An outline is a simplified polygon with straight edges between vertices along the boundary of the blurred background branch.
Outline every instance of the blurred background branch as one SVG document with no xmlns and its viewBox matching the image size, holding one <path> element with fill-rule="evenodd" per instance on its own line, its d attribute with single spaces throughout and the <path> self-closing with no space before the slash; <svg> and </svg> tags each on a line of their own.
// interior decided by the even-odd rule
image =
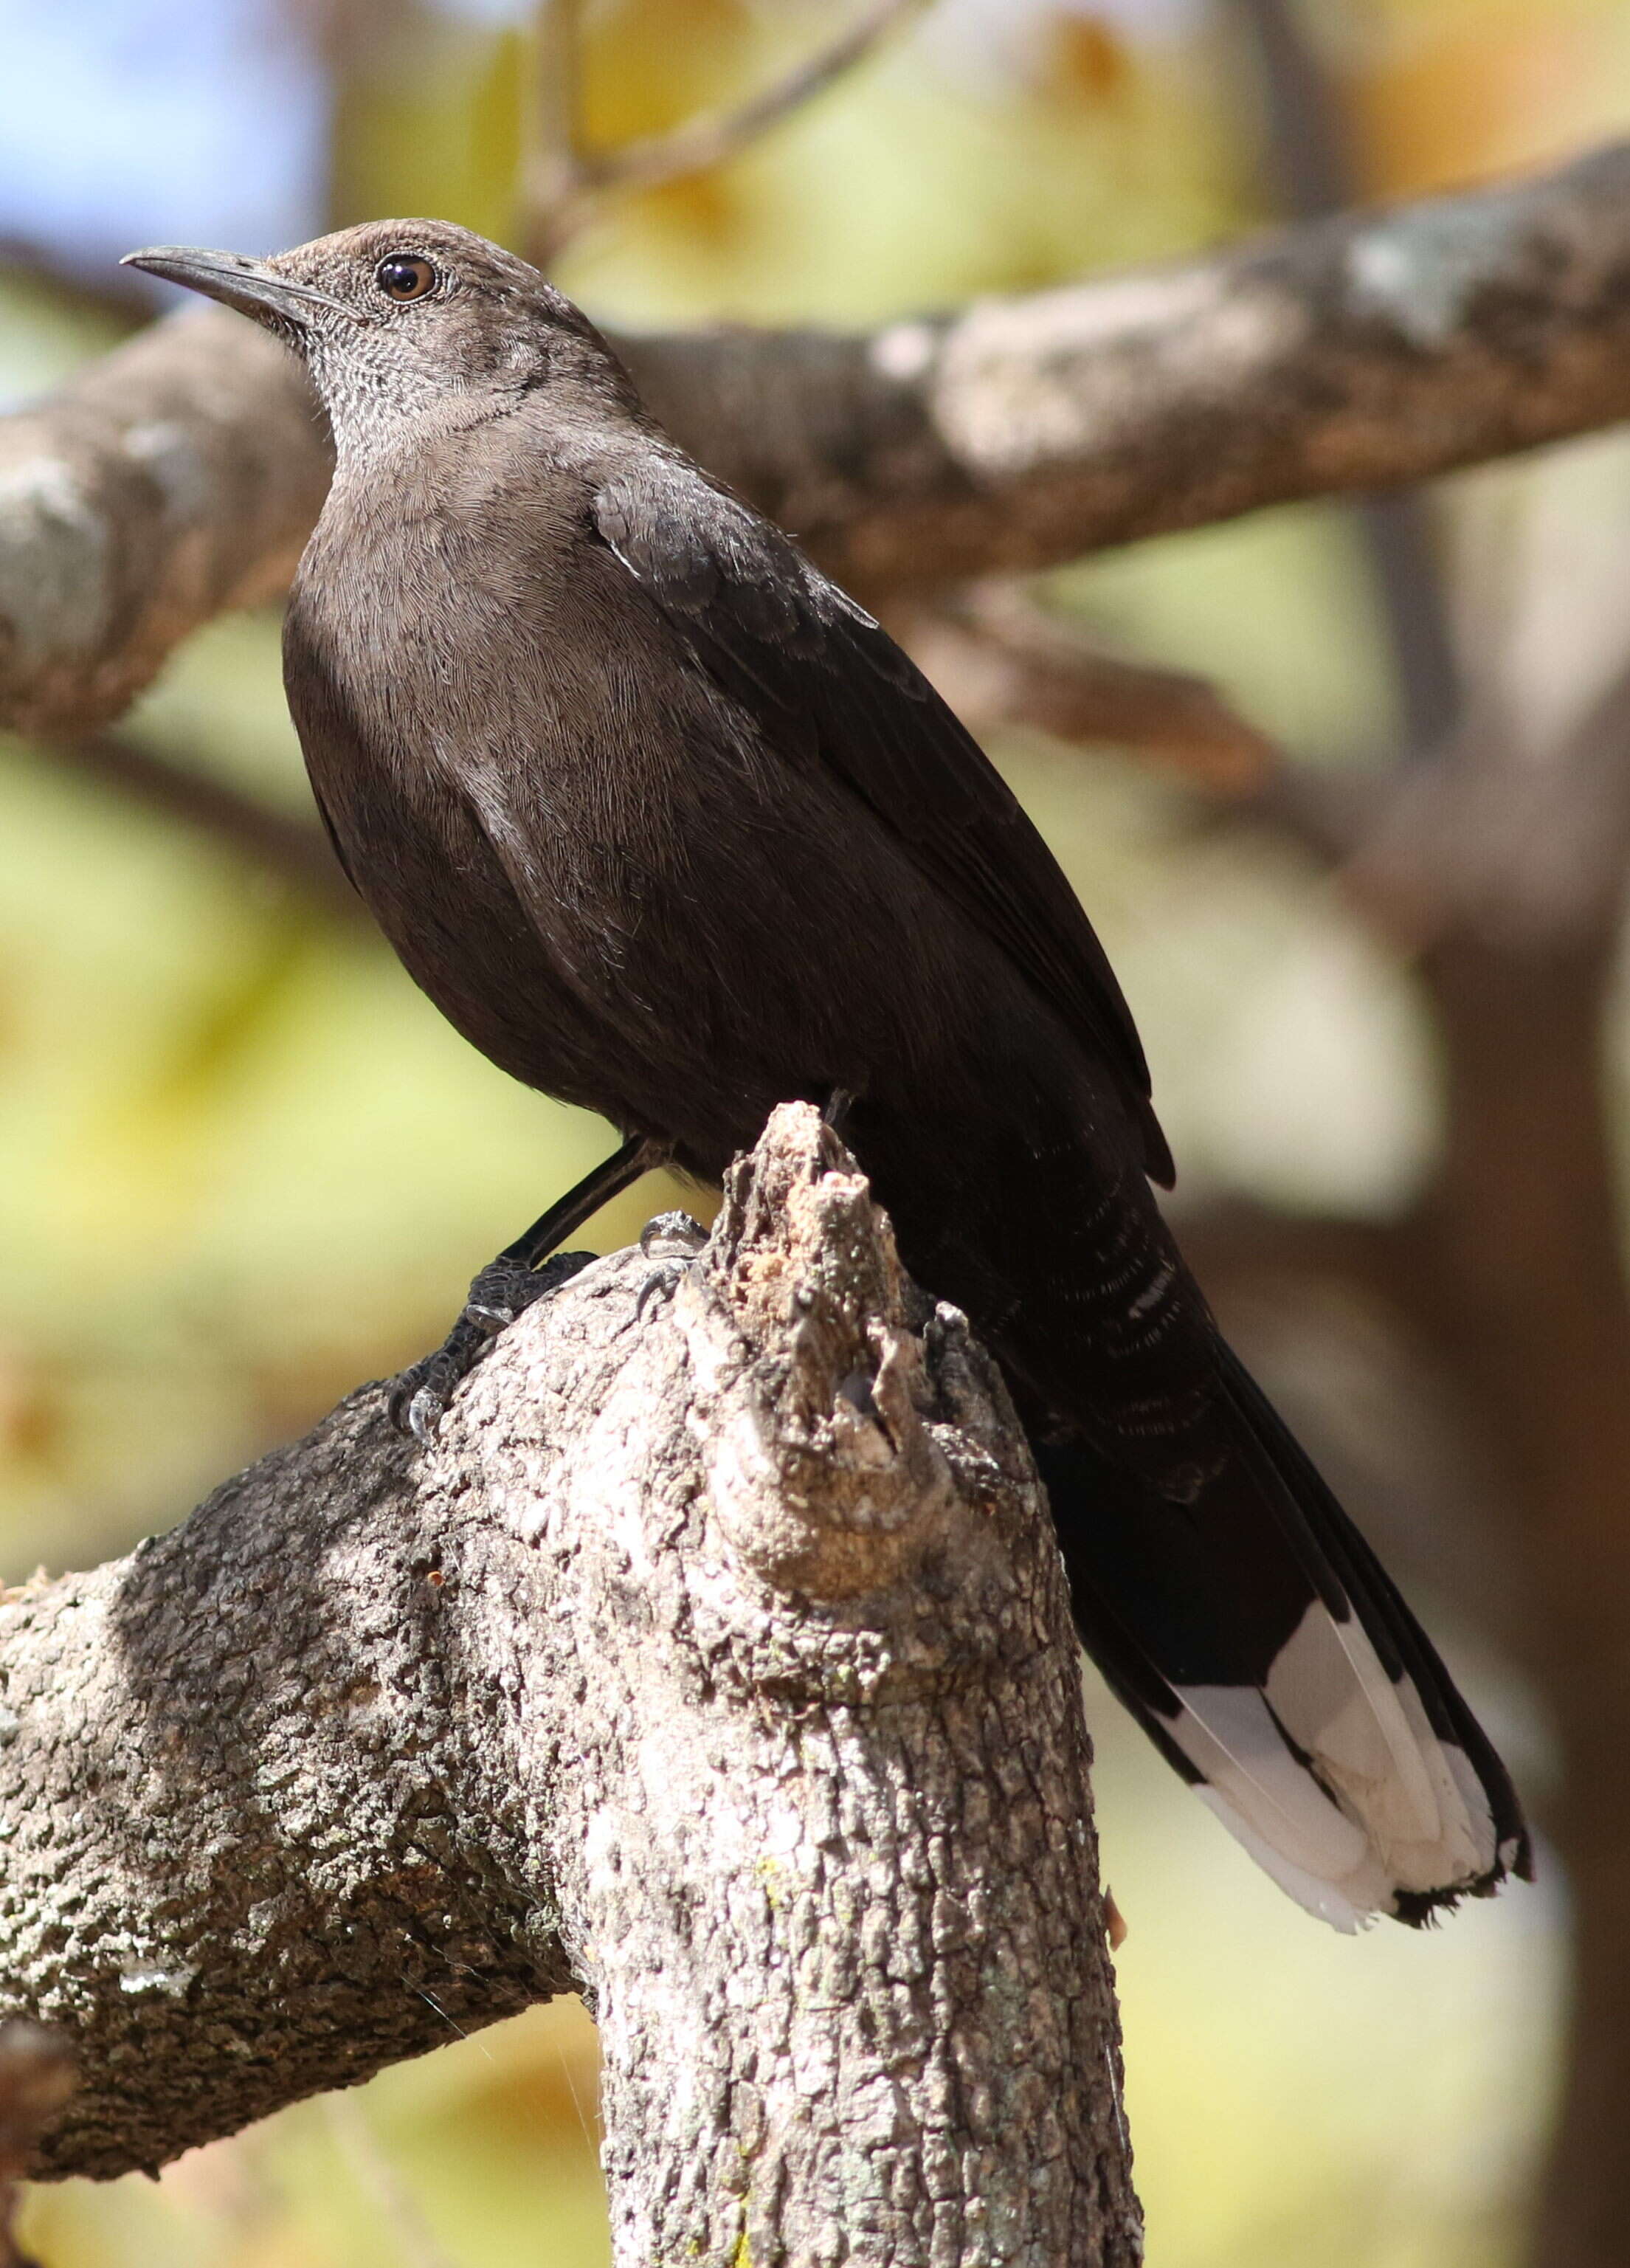
<svg viewBox="0 0 1630 2268">
<path fill-rule="evenodd" d="M 864 593 L 936 585 L 997 568 L 1039 567 L 1134 537 L 1228 518 L 1265 505 L 1428 475 L 1605 424 L 1630 411 L 1630 313 L 1619 281 L 1630 254 L 1630 146 L 1607 149 L 1547 177 L 1376 216 L 1317 223 L 1180 268 L 1064 289 L 848 337 L 795 330 L 623 335 L 621 349 L 653 407 L 705 463 L 802 534 L 825 563 Z M 37 409 L 0 421 L 0 470 L 13 502 L 0 537 L 0 720 L 24 729 L 66 731 L 118 714 L 187 629 L 283 581 L 322 495 L 328 460 L 299 378 L 277 346 L 224 311 L 209 309 L 142 335 Z"/>
<path fill-rule="evenodd" d="M 290 886 L 334 914 L 351 917 L 362 910 L 319 826 L 279 813 L 262 799 L 201 767 L 165 758 L 128 735 L 107 730 L 48 745 L 56 763 L 147 811 L 202 832 L 271 877 Z"/>
<path fill-rule="evenodd" d="M 520 250 L 536 265 L 545 268 L 582 223 L 589 180 L 580 130 L 582 0 L 539 0 L 534 20 L 534 56 L 519 183 L 523 222 Z"/>
<path fill-rule="evenodd" d="M 324 2114 L 341 2153 L 353 2172 L 360 2187 L 371 2197 L 394 2240 L 403 2268 L 456 2268 L 456 2264 L 437 2241 L 390 2154 L 381 2147 L 361 2101 L 353 2090 L 333 2091 L 321 2099 Z"/>
<path fill-rule="evenodd" d="M 1334 93 L 1296 0 L 1229 0 L 1244 28 L 1255 61 L 1262 108 L 1262 166 L 1275 209 L 1289 218 L 1311 221 L 1362 203 L 1364 186 L 1353 146 L 1352 127 Z M 1382 602 L 1400 704 L 1405 754 L 1421 754 L 1435 747 L 1454 726 L 1459 706 L 1458 666 L 1449 613 L 1435 556 L 1428 509 L 1418 490 L 1367 496 L 1355 507 Z"/>
<path fill-rule="evenodd" d="M 930 606 L 899 608 L 891 626 L 943 695 L 976 733 L 1024 726 L 1070 743 L 1112 745 L 1129 749 L 1215 794 L 1238 797 L 1262 791 L 1278 766 L 1278 750 L 1208 681 L 1187 672 L 1156 668 L 1093 646 L 1073 627 L 1010 582 L 977 583 Z"/>
<path fill-rule="evenodd" d="M 811 102 L 865 58 L 900 21 L 926 4 L 928 0 L 874 0 L 843 33 L 733 109 L 690 119 L 672 129 L 603 150 L 584 150 L 579 131 L 579 50 L 581 0 L 542 0 L 538 17 L 533 130 L 522 171 L 525 217 L 522 243 L 528 258 L 544 267 L 592 217 L 597 201 L 613 190 L 647 190 L 723 165 Z"/>
</svg>

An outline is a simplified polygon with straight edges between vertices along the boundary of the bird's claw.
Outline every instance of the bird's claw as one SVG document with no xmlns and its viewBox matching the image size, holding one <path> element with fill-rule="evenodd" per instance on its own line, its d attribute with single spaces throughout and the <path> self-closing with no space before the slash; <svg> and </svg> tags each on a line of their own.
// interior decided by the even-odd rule
<svg viewBox="0 0 1630 2268">
<path fill-rule="evenodd" d="M 495 1336 L 553 1286 L 546 1270 L 500 1258 L 481 1270 L 473 1281 L 459 1319 L 488 1338 Z"/>
<path fill-rule="evenodd" d="M 684 1277 L 707 1241 L 708 1232 L 690 1216 L 680 1211 L 670 1211 L 658 1215 L 647 1223 L 640 1236 L 640 1251 L 652 1264 L 642 1281 L 635 1300 L 635 1321 L 642 1323 L 650 1305 L 670 1301 Z"/>
<path fill-rule="evenodd" d="M 409 1433 L 423 1447 L 433 1439 L 454 1388 L 475 1360 L 480 1344 L 466 1356 L 462 1348 L 453 1348 L 460 1327 L 457 1323 L 442 1348 L 401 1373 L 393 1385 L 387 1405 L 391 1424 L 399 1431 Z"/>
<path fill-rule="evenodd" d="M 446 1397 L 433 1388 L 426 1385 L 415 1392 L 407 1405 L 406 1429 L 410 1432 L 422 1447 L 427 1447 L 434 1437 L 446 1408 Z"/>
<path fill-rule="evenodd" d="M 658 1263 L 649 1270 L 642 1281 L 636 1297 L 635 1314 L 635 1323 L 644 1322 L 648 1309 L 657 1305 L 665 1305 L 673 1296 L 690 1263 L 678 1259 L 668 1259 Z"/>
<path fill-rule="evenodd" d="M 499 1333 L 528 1307 L 554 1291 L 596 1256 L 587 1253 L 556 1254 L 536 1268 L 503 1256 L 481 1271 L 471 1283 L 466 1301 L 440 1348 L 401 1373 L 393 1386 L 387 1405 L 391 1425 L 429 1447 L 458 1387 L 473 1370 Z"/>
<path fill-rule="evenodd" d="M 679 1210 L 664 1211 L 647 1222 L 640 1235 L 639 1245 L 642 1257 L 657 1261 L 677 1260 L 687 1263 L 696 1257 L 708 1241 L 708 1231 L 693 1217 Z"/>
</svg>

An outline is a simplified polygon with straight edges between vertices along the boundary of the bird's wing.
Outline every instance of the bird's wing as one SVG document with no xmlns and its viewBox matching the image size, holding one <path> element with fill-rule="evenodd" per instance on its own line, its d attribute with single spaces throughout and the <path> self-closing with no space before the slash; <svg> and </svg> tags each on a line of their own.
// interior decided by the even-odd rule
<svg viewBox="0 0 1630 2268">
<path fill-rule="evenodd" d="M 1145 1170 L 1167 1187 L 1173 1177 L 1171 1156 L 1149 1104 L 1149 1074 L 1133 1018 L 1100 943 L 1055 859 L 993 764 L 918 669 L 873 619 L 823 575 L 777 529 L 683 461 L 645 457 L 634 475 L 614 476 L 598 490 L 591 512 L 598 534 L 716 681 L 749 711 L 780 752 L 830 765 L 902 841 L 921 870 L 1007 954 L 1036 990 L 1115 1072 L 1143 1138 Z"/>
</svg>

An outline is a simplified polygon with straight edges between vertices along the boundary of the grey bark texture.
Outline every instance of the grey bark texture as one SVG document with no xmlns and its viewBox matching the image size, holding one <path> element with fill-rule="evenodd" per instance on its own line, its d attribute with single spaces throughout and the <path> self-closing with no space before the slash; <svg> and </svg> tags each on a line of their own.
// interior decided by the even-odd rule
<svg viewBox="0 0 1630 2268">
<path fill-rule="evenodd" d="M 51 2025 L 77 2050 L 81 2084 L 35 2170 L 110 2175 L 176 2152 L 562 1990 L 581 1990 L 602 2029 L 607 2179 L 619 2268 L 671 2263 L 889 2268 L 1126 2268 L 1142 2250 L 1120 2099 L 1120 2044 L 1098 1892 L 1075 1638 L 1044 1502 L 997 1373 L 962 1321 L 905 1283 L 867 1184 L 811 1109 L 788 1106 L 733 1175 L 716 1233 L 666 1305 L 638 1307 L 646 1264 L 632 1251 L 597 1263 L 502 1336 L 422 1459 L 389 1431 L 374 1387 L 121 1563 L 14 1594 L 0 1610 L 2 2009 Z"/>
<path fill-rule="evenodd" d="M 1382 212 L 1322 220 L 1208 258 L 855 333 L 725 329 L 616 340 L 655 409 L 700 460 L 799 534 L 837 578 L 872 599 L 984 572 L 1040 567 L 1113 544 L 1303 497 L 1387 487 L 1617 422 L 1630 413 L 1630 145 L 1614 145 L 1553 174 Z M 318 510 L 329 471 L 326 442 L 292 360 L 237 316 L 209 309 L 154 326 L 33 411 L 0 422 L 0 722 L 40 733 L 78 732 L 127 706 L 179 637 L 216 612 L 281 586 Z"/>
</svg>

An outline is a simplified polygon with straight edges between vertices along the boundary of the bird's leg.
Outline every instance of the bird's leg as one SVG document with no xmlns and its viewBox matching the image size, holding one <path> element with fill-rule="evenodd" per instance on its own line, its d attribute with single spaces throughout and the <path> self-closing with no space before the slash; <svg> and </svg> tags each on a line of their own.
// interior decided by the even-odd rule
<svg viewBox="0 0 1630 2268">
<path fill-rule="evenodd" d="M 586 1253 L 560 1253 L 557 1248 L 605 1204 L 664 1160 L 660 1146 L 636 1136 L 576 1184 L 474 1278 L 466 1301 L 440 1348 L 398 1375 L 389 1398 L 391 1422 L 424 1443 L 432 1437 L 455 1388 L 469 1373 L 494 1337 L 529 1306 L 556 1290 L 597 1256 Z"/>
<path fill-rule="evenodd" d="M 642 1321 L 650 1303 L 671 1299 L 679 1284 L 707 1241 L 708 1233 L 702 1225 L 684 1211 L 676 1210 L 661 1213 L 647 1223 L 640 1237 L 641 1254 L 652 1263 L 635 1300 L 635 1321 Z"/>
</svg>

